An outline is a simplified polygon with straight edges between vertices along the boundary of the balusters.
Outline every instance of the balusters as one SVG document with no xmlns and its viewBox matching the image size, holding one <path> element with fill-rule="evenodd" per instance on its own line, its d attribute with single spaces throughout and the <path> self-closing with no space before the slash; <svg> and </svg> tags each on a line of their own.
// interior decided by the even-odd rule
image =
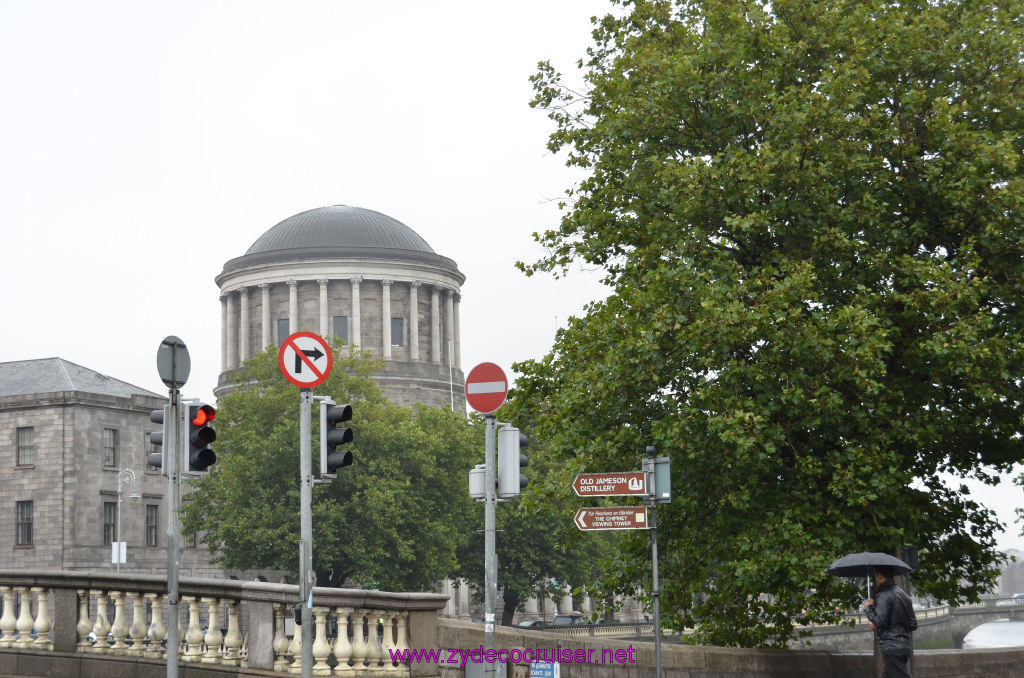
<svg viewBox="0 0 1024 678">
<path fill-rule="evenodd" d="M 144 621 L 145 614 L 144 609 L 144 598 L 134 591 L 127 594 L 127 602 L 130 603 L 133 611 L 132 618 L 132 622 L 128 629 L 128 638 L 132 647 L 125 653 L 132 656 L 143 656 L 145 650 L 144 643 L 146 628 Z"/>
<path fill-rule="evenodd" d="M 17 626 L 16 618 L 14 614 L 15 607 L 14 596 L 14 589 L 9 586 L 4 586 L 0 588 L 3 599 L 3 613 L 0 619 L 0 647 L 11 647 L 13 644 L 14 636 Z"/>
<path fill-rule="evenodd" d="M 89 594 L 87 590 L 81 589 L 77 590 L 79 605 L 79 615 L 76 630 L 79 640 L 77 646 L 80 653 L 92 648 L 92 644 L 88 638 L 92 625 L 89 618 Z"/>
<path fill-rule="evenodd" d="M 241 650 L 243 643 L 243 638 L 239 630 L 239 602 L 235 600 L 231 600 L 226 603 L 227 607 L 228 621 L 228 628 L 227 633 L 224 639 L 224 650 L 223 663 L 230 665 L 237 666 L 241 664 Z"/>
<path fill-rule="evenodd" d="M 272 647 L 275 654 L 274 664 L 273 665 L 274 671 L 282 672 L 287 669 L 288 663 L 285 657 L 289 649 L 289 643 L 285 631 L 285 623 L 284 619 L 286 606 L 283 604 L 274 604 L 275 624 L 275 634 Z"/>
<path fill-rule="evenodd" d="M 184 635 L 186 648 L 181 660 L 188 662 L 197 662 L 201 660 L 202 656 L 202 644 L 204 639 L 204 635 L 200 627 L 199 620 L 199 601 L 197 597 L 193 596 L 182 596 L 180 600 L 185 601 L 188 607 L 189 618 L 188 627 Z"/>
<path fill-rule="evenodd" d="M 390 675 L 396 672 L 396 663 L 394 659 L 397 647 L 394 638 L 396 613 L 387 611 L 382 612 L 383 617 L 382 656 L 382 668 L 385 673 Z"/>
<path fill-rule="evenodd" d="M 92 629 L 92 632 L 96 639 L 93 646 L 93 651 L 99 653 L 104 654 L 108 652 L 110 647 L 107 641 L 107 637 L 111 627 L 107 618 L 107 593 L 103 590 L 93 590 L 90 592 L 96 596 L 97 604 L 97 617 Z"/>
<path fill-rule="evenodd" d="M 166 635 L 166 630 L 162 623 L 163 609 L 162 601 L 167 597 L 156 593 L 145 593 L 144 597 L 150 600 L 150 604 L 151 622 L 147 632 L 149 643 L 144 653 L 145 657 L 158 658 L 167 656 L 162 647 L 162 643 Z"/>
<path fill-rule="evenodd" d="M 355 609 L 353 620 L 353 637 L 351 645 L 352 671 L 363 676 L 368 666 L 367 661 L 368 646 L 364 632 L 364 619 L 365 611 L 360 609 Z M 375 636 L 375 628 L 371 633 Z"/>
<path fill-rule="evenodd" d="M 313 676 L 331 676 L 331 669 L 326 660 L 331 651 L 331 647 L 327 641 L 326 634 L 327 617 L 329 608 L 317 606 L 311 610 L 315 619 L 315 636 L 312 645 L 312 653 L 314 664 L 311 671 Z"/>
<path fill-rule="evenodd" d="M 288 673 L 301 673 L 301 666 L 302 658 L 301 643 L 302 627 L 296 623 L 293 627 L 293 635 L 288 647 L 288 654 L 292 657 L 292 661 L 288 668 Z"/>
<path fill-rule="evenodd" d="M 52 628 L 52 623 L 48 615 L 48 590 L 41 587 L 34 587 L 30 590 L 36 593 L 37 607 L 37 612 L 34 624 L 34 629 L 37 635 L 33 647 L 43 650 L 53 650 L 53 643 L 49 633 Z"/>
<path fill-rule="evenodd" d="M 19 636 L 13 643 L 15 647 L 28 647 L 32 644 L 31 633 L 33 626 L 33 621 L 30 612 L 31 595 L 28 587 L 20 586 L 14 587 L 20 601 L 20 613 L 17 618 L 16 629 Z"/>
<path fill-rule="evenodd" d="M 126 647 L 125 640 L 128 629 L 125 619 L 124 610 L 124 593 L 119 591 L 110 591 L 109 596 L 114 600 L 115 610 L 115 619 L 110 631 L 113 637 L 113 644 L 111 648 L 112 653 L 116 655 L 124 655 Z"/>
<path fill-rule="evenodd" d="M 220 629 L 219 612 L 219 606 L 220 602 L 218 598 L 202 598 L 201 601 L 207 604 L 208 621 L 207 631 L 204 637 L 204 642 L 206 647 L 206 651 L 201 660 L 202 663 L 220 663 L 222 656 L 222 650 L 223 634 Z"/>
<path fill-rule="evenodd" d="M 406 626 L 409 612 L 403 611 L 396 614 L 397 618 L 397 628 L 396 651 L 402 656 L 408 656 L 409 647 L 406 638 Z M 410 667 L 408 663 L 398 663 L 397 668 L 402 676 L 409 676 L 411 672 Z"/>
<path fill-rule="evenodd" d="M 372 610 L 368 612 L 368 629 L 367 642 L 368 646 L 366 663 L 368 667 L 368 674 L 371 676 L 378 676 L 382 674 L 381 663 L 383 656 L 383 651 L 378 634 L 378 627 L 382 612 L 378 610 Z"/>
<path fill-rule="evenodd" d="M 335 611 L 337 618 L 337 636 L 334 648 L 334 653 L 337 663 L 335 674 L 344 678 L 349 678 L 355 675 L 355 670 L 348 664 L 352 654 L 352 646 L 349 640 L 348 630 L 350 618 L 353 608 L 337 607 Z"/>
</svg>

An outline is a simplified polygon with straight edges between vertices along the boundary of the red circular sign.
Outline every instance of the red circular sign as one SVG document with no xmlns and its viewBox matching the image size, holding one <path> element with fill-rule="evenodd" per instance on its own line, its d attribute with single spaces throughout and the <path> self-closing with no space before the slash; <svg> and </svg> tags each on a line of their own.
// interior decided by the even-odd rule
<svg viewBox="0 0 1024 678">
<path fill-rule="evenodd" d="M 471 370 L 466 379 L 465 388 L 467 401 L 470 406 L 478 412 L 486 414 L 492 413 L 502 405 L 506 398 L 508 390 L 508 381 L 502 369 L 494 363 L 486 362 L 478 365 Z"/>
<path fill-rule="evenodd" d="M 310 332 L 297 332 L 286 338 L 279 350 L 279 366 L 286 379 L 291 383 L 302 388 L 311 388 L 319 385 L 327 379 L 333 365 L 333 355 L 327 342 L 318 335 Z"/>
</svg>

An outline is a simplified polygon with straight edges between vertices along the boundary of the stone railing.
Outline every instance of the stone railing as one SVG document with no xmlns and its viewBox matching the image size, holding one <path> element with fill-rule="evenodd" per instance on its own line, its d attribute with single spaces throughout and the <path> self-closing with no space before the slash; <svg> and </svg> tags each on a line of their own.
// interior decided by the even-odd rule
<svg viewBox="0 0 1024 678">
<path fill-rule="evenodd" d="M 0 570 L 0 649 L 7 648 L 159 659 L 167 658 L 166 630 L 169 623 L 178 624 L 180 644 L 176 649 L 180 662 L 252 668 L 294 673 L 301 673 L 301 633 L 291 633 L 293 610 L 299 599 L 298 586 L 233 580 L 182 578 L 179 584 L 180 603 L 175 611 L 169 611 L 166 579 L 148 575 L 118 575 L 89 572 L 35 572 Z M 313 675 L 352 678 L 423 675 L 418 666 L 391 661 L 392 654 L 414 647 L 431 647 L 437 644 L 437 611 L 444 607 L 448 597 L 439 594 L 393 593 L 352 589 L 314 588 L 312 614 L 315 626 Z"/>
<path fill-rule="evenodd" d="M 603 624 L 546 625 L 532 630 L 582 638 L 586 637 L 599 638 L 642 638 L 653 639 L 655 634 L 653 622 L 638 622 L 637 623 Z"/>
</svg>

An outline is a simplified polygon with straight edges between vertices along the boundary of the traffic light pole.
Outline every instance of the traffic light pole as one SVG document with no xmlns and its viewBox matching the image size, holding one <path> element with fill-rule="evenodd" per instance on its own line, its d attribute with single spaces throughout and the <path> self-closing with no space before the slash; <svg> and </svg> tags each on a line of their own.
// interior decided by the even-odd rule
<svg viewBox="0 0 1024 678">
<path fill-rule="evenodd" d="M 652 558 L 652 593 L 655 628 L 655 678 L 661 678 L 661 637 L 660 594 L 658 570 L 657 515 L 657 502 L 654 494 L 655 482 L 655 461 L 656 447 L 648 446 L 646 450 L 648 456 L 645 465 L 648 475 L 647 480 L 648 494 L 645 499 L 649 506 L 650 517 L 649 522 L 650 531 L 649 532 Z"/>
<path fill-rule="evenodd" d="M 312 490 L 313 482 L 311 453 L 312 455 L 311 429 L 312 392 L 310 388 L 300 388 L 300 395 L 300 541 L 300 560 L 301 658 L 302 678 L 312 678 L 313 656 L 312 652 L 313 634 L 311 609 L 309 603 L 313 586 L 312 575 Z"/>
<path fill-rule="evenodd" d="M 485 422 L 485 555 L 485 613 L 484 640 L 485 652 L 495 650 L 495 624 L 497 565 L 495 540 L 497 495 L 496 490 L 496 469 L 495 465 L 496 449 L 496 428 L 497 424 L 495 415 L 485 415 Z M 488 678 L 493 678 L 495 671 L 495 664 L 487 661 L 484 665 L 484 675 Z"/>
<path fill-rule="evenodd" d="M 169 395 L 170 401 L 169 419 L 171 424 L 168 428 L 169 440 L 164 441 L 163 463 L 168 476 L 167 546 L 168 606 L 169 614 L 166 639 L 167 655 L 166 678 L 178 678 L 178 654 L 179 592 L 178 588 L 179 572 L 179 460 L 184 457 L 181 442 L 185 442 L 181 432 L 179 392 L 177 388 L 171 388 Z"/>
</svg>

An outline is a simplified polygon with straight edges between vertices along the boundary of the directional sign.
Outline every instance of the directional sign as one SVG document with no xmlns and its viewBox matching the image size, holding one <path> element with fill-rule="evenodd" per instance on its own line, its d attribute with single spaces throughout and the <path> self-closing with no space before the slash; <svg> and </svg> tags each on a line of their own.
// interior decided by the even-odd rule
<svg viewBox="0 0 1024 678">
<path fill-rule="evenodd" d="M 486 362 L 478 365 L 471 370 L 467 376 L 465 385 L 467 402 L 476 411 L 485 414 L 491 413 L 498 409 L 504 402 L 508 391 L 508 382 L 504 372 L 497 364 Z"/>
<path fill-rule="evenodd" d="M 286 379 L 291 383 L 302 388 L 312 388 L 324 382 L 329 375 L 333 364 L 333 356 L 330 348 L 323 338 L 311 332 L 298 332 L 291 335 L 283 342 L 279 351 L 279 366 Z"/>
<path fill-rule="evenodd" d="M 574 481 L 573 488 L 578 496 L 621 496 L 646 495 L 646 473 L 642 471 L 635 472 L 601 473 L 578 474 Z"/>
<path fill-rule="evenodd" d="M 607 530 L 648 529 L 647 507 L 598 507 L 592 508 L 578 509 L 574 520 L 578 528 L 582 530 Z"/>
</svg>

